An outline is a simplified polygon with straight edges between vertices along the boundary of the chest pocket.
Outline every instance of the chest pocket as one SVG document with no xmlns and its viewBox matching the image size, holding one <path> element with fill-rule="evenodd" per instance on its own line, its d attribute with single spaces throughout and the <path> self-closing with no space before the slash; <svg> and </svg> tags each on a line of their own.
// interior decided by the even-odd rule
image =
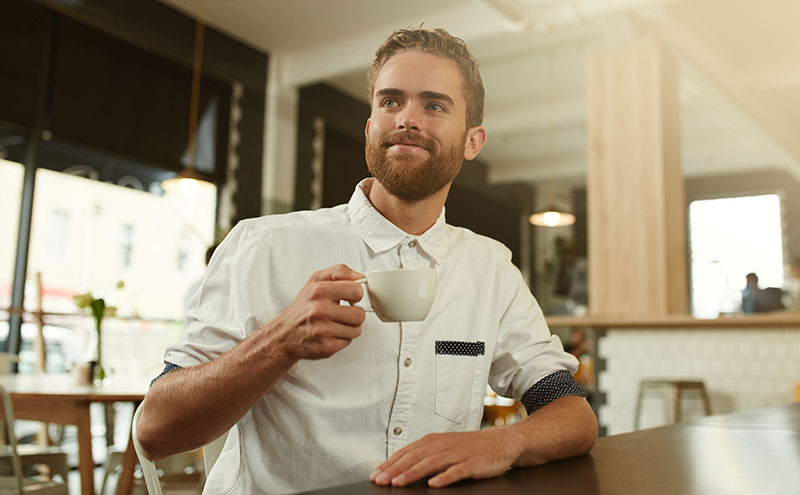
<svg viewBox="0 0 800 495">
<path fill-rule="evenodd" d="M 435 413 L 440 416 L 459 424 L 463 422 L 470 405 L 470 401 L 473 388 L 475 374 L 478 361 L 485 353 L 485 342 L 449 341 L 435 341 L 435 360 L 436 370 Z"/>
</svg>

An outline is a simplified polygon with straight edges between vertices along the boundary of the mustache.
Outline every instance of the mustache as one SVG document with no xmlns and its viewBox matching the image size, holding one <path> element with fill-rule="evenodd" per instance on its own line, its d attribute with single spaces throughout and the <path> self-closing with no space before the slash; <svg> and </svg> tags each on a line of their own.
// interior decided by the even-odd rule
<svg viewBox="0 0 800 495">
<path fill-rule="evenodd" d="M 435 140 L 407 130 L 399 130 L 391 133 L 382 141 L 381 146 L 385 148 L 397 144 L 412 144 L 423 148 L 427 150 L 433 149 L 435 145 Z"/>
</svg>

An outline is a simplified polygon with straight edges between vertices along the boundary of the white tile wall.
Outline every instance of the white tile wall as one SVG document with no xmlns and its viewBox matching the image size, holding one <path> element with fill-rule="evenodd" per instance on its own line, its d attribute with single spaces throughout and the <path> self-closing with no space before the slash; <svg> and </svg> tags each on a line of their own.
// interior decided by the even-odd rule
<svg viewBox="0 0 800 495">
<path fill-rule="evenodd" d="M 710 396 L 712 415 L 788 403 L 793 401 L 795 384 L 800 383 L 800 328 L 782 329 L 704 329 L 645 329 L 610 330 L 599 340 L 598 354 L 606 360 L 606 370 L 599 373 L 599 387 L 606 395 L 606 404 L 600 407 L 599 422 L 606 426 L 608 435 L 633 431 L 636 402 L 640 380 L 650 378 L 693 379 L 703 380 Z M 654 395 L 644 398 L 640 428 L 659 426 L 668 421 L 663 400 Z M 702 413 L 702 401 L 687 396 L 682 411 L 686 419 Z"/>
</svg>

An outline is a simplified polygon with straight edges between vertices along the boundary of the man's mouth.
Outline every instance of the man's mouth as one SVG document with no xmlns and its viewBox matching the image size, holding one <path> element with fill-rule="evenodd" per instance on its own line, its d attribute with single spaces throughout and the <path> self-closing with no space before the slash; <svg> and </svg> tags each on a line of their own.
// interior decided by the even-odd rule
<svg viewBox="0 0 800 495">
<path fill-rule="evenodd" d="M 394 137 L 390 137 L 385 140 L 383 146 L 386 148 L 393 148 L 399 151 L 417 151 L 421 149 L 429 152 L 429 147 L 420 139 L 416 139 L 403 136 L 396 136 Z"/>
<path fill-rule="evenodd" d="M 417 143 L 405 142 L 400 142 L 396 143 L 390 144 L 389 148 L 395 148 L 399 150 L 403 150 L 417 148 L 417 149 L 428 150 L 423 146 Z"/>
</svg>

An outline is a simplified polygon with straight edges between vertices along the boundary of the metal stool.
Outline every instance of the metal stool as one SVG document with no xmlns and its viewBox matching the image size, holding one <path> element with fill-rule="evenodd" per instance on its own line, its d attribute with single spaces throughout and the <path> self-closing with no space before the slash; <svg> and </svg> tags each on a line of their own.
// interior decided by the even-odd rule
<svg viewBox="0 0 800 495">
<path fill-rule="evenodd" d="M 681 422 L 681 401 L 686 391 L 694 391 L 699 392 L 703 402 L 705 415 L 711 415 L 709 399 L 703 381 L 669 380 L 642 380 L 640 384 L 637 402 L 634 427 L 637 431 L 639 429 L 642 405 L 644 394 L 652 390 L 656 390 L 662 393 L 668 389 L 672 399 L 672 413 L 670 416 L 669 400 L 669 396 L 664 397 L 665 410 L 667 418 L 672 417 L 674 423 Z"/>
</svg>

